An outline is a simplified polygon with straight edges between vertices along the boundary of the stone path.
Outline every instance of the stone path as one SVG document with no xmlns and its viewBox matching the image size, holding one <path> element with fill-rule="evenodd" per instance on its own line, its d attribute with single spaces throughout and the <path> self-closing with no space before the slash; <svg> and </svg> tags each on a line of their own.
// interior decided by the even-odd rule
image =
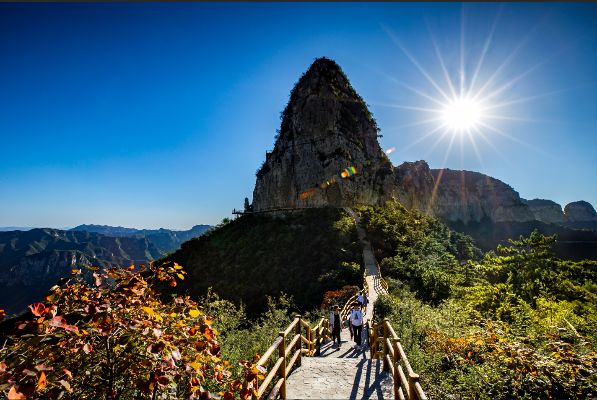
<svg viewBox="0 0 597 400">
<path fill-rule="evenodd" d="M 382 372 L 381 360 L 373 360 L 369 358 L 336 358 L 314 357 L 303 357 L 301 366 L 289 376 L 287 386 L 287 399 L 320 399 L 331 400 L 340 399 L 344 400 L 351 399 L 393 399 L 393 381 L 389 373 Z"/>
<path fill-rule="evenodd" d="M 381 360 L 371 359 L 368 347 L 359 350 L 354 347 L 355 343 L 351 339 L 348 327 L 341 330 L 341 347 L 335 347 L 329 342 L 321 346 L 321 355 L 317 357 L 303 357 L 301 366 L 289 375 L 287 383 L 287 399 L 393 399 L 393 381 L 390 374 L 382 371 Z M 365 232 L 360 226 L 360 220 L 357 214 L 350 208 L 344 208 L 355 220 L 358 235 L 363 248 L 363 256 L 369 293 L 369 304 L 364 317 L 365 323 L 372 318 L 373 305 L 377 299 L 379 293 L 384 293 L 370 243 L 366 238 Z M 368 344 L 367 332 L 364 328 L 362 343 Z"/>
</svg>

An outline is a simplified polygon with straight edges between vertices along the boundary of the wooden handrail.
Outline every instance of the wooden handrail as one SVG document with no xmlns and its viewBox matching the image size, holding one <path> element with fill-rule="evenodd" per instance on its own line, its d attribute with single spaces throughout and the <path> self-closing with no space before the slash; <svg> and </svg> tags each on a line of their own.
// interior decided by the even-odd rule
<svg viewBox="0 0 597 400">
<path fill-rule="evenodd" d="M 372 336 L 370 345 L 372 358 L 381 358 L 383 362 L 383 370 L 391 373 L 394 381 L 394 399 L 423 400 L 428 399 L 419 382 L 419 375 L 414 372 L 397 335 L 387 317 L 381 322 L 372 326 L 370 330 Z M 384 347 L 380 350 L 380 343 Z"/>
<path fill-rule="evenodd" d="M 266 377 L 259 384 L 259 378 L 255 378 L 258 386 L 254 399 L 262 399 L 266 393 L 268 399 L 274 399 L 278 397 L 285 400 L 287 378 L 295 366 L 301 365 L 301 355 L 310 356 L 318 356 L 323 339 L 328 341 L 331 337 L 329 318 L 324 317 L 320 318 L 316 325 L 312 326 L 298 314 L 266 351 L 256 365 L 265 366 L 277 350 L 277 359 Z M 375 324 L 374 318 L 367 322 L 368 327 L 370 351 L 372 358 L 382 359 L 384 371 L 389 371 L 392 375 L 394 383 L 394 398 L 402 400 L 424 400 L 428 399 L 419 382 L 419 376 L 413 370 L 398 337 L 388 319 Z M 344 305 L 341 312 L 341 320 L 345 321 L 358 295 L 353 295 Z M 376 283 L 376 292 L 380 288 L 387 293 L 387 283 L 379 274 Z M 368 295 L 368 285 L 364 274 L 363 289 Z M 307 348 L 302 348 L 303 343 Z"/>
<path fill-rule="evenodd" d="M 256 364 L 260 366 L 264 366 L 272 360 L 277 349 L 277 359 L 268 374 L 261 382 L 257 379 L 258 388 L 253 399 L 262 399 L 266 393 L 268 399 L 274 399 L 279 395 L 281 399 L 286 399 L 286 379 L 295 366 L 299 366 L 301 362 L 301 355 L 313 356 L 318 352 L 322 341 L 331 337 L 331 333 L 329 329 L 329 320 L 321 317 L 317 324 L 313 327 L 298 314 L 287 327 L 285 330 L 280 332 L 278 337 L 262 356 Z M 303 343 L 307 346 L 304 350 L 302 347 Z M 274 383 L 273 387 L 269 388 L 272 383 Z M 295 334 L 291 335 L 294 329 Z M 287 359 L 291 356 L 290 360 Z"/>
</svg>

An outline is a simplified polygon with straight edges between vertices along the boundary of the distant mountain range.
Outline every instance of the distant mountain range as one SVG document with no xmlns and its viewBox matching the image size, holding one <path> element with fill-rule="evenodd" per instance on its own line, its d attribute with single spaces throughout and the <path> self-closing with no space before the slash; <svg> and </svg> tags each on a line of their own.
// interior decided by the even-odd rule
<svg viewBox="0 0 597 400">
<path fill-rule="evenodd" d="M 82 225 L 69 230 L 62 230 L 47 228 L 28 228 L 24 230 L 0 231 L 0 306 L 10 314 L 22 311 L 30 303 L 41 300 L 44 293 L 61 278 L 70 275 L 72 269 L 86 266 L 97 265 L 103 267 L 145 263 L 159 258 L 179 248 L 182 243 L 200 235 L 211 227 L 207 225 L 198 225 L 187 231 L 175 231 L 166 229 L 150 230 L 93 225 Z"/>
<path fill-rule="evenodd" d="M 156 230 L 106 226 L 108 225 L 81 225 L 71 229 L 71 231 L 78 231 L 91 232 L 113 237 L 122 237 L 145 238 L 155 245 L 162 254 L 166 254 L 178 249 L 182 243 L 199 236 L 212 227 L 209 225 L 195 225 L 189 230 L 180 231 L 161 228 Z"/>
</svg>

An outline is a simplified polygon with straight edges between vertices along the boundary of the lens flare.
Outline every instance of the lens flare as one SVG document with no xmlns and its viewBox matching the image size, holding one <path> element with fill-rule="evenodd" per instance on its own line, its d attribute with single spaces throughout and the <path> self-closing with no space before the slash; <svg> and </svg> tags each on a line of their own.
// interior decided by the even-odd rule
<svg viewBox="0 0 597 400">
<path fill-rule="evenodd" d="M 310 197 L 314 194 L 320 189 L 322 190 L 326 189 L 333 184 L 337 183 L 336 176 L 336 175 L 318 185 L 318 187 L 310 188 L 304 191 L 299 193 L 299 200 L 305 200 Z M 346 179 L 350 177 L 358 174 L 356 167 L 350 166 L 341 172 L 338 176 L 343 179 Z"/>
</svg>

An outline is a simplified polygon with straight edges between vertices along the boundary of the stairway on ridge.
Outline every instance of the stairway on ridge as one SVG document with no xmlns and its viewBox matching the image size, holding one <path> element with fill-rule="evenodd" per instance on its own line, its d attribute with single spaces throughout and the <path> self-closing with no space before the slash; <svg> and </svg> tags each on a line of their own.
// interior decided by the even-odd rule
<svg viewBox="0 0 597 400">
<path fill-rule="evenodd" d="M 355 344 L 351 339 L 348 327 L 341 330 L 341 343 L 340 347 L 335 347 L 329 342 L 321 346 L 321 354 L 317 357 L 302 357 L 300 366 L 288 376 L 286 388 L 286 399 L 324 399 L 328 400 L 341 399 L 393 399 L 393 380 L 390 373 L 382 371 L 382 360 L 372 359 L 367 345 L 368 341 L 367 333 L 364 328 L 362 342 L 366 345 L 361 349 L 354 348 Z M 379 294 L 384 291 L 379 282 L 380 278 L 370 243 L 367 241 L 364 230 L 359 226 L 360 220 L 357 214 L 350 208 L 345 208 L 346 212 L 354 218 L 359 238 L 363 247 L 363 257 L 365 265 L 367 283 L 369 291 L 369 306 L 365 315 L 365 321 L 370 321 L 372 317 L 373 306 Z"/>
</svg>

